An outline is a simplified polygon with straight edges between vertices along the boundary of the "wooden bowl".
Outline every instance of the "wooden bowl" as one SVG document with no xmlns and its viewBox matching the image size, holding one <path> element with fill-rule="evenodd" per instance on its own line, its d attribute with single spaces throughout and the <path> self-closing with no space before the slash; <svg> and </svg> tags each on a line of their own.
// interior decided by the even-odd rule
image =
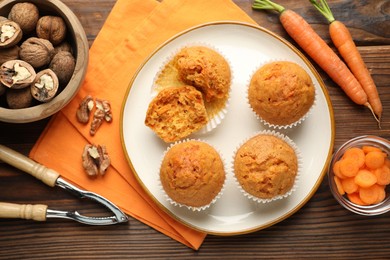
<svg viewBox="0 0 390 260">
<path fill-rule="evenodd" d="M 63 3 L 59 0 L 26 0 L 26 1 L 34 4 L 39 8 L 40 16 L 47 15 L 54 15 L 61 16 L 64 20 L 67 26 L 67 38 L 72 47 L 73 54 L 76 60 L 75 70 L 68 84 L 60 90 L 60 91 L 53 99 L 46 103 L 40 103 L 28 108 L 16 109 L 10 109 L 6 107 L 6 103 L 4 97 L 0 96 L 0 121 L 14 123 L 24 123 L 36 121 L 49 117 L 59 111 L 71 101 L 78 91 L 85 77 L 88 61 L 88 56 L 89 46 L 84 29 L 75 14 Z M 8 15 L 13 5 L 21 1 L 11 0 L 2 0 L 0 3 L 0 16 L 8 17 Z"/>
</svg>

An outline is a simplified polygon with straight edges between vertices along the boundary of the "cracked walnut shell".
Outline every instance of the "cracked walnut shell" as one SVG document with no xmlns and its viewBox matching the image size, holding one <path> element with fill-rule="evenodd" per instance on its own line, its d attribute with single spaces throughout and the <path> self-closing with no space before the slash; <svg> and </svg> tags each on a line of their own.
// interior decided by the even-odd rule
<svg viewBox="0 0 390 260">
<path fill-rule="evenodd" d="M 45 69 L 37 73 L 36 77 L 34 81 L 31 85 L 31 93 L 33 97 L 37 100 L 41 102 L 47 102 L 54 98 L 57 92 L 59 84 L 58 79 L 56 75 L 53 71 L 49 69 Z"/>
<path fill-rule="evenodd" d="M 16 23 L 12 21 L 8 20 L 4 20 L 0 22 L 0 48 L 8 48 L 16 45 L 22 38 L 23 33 L 19 25 Z"/>
<path fill-rule="evenodd" d="M 36 76 L 36 72 L 32 66 L 26 62 L 21 60 L 11 60 L 2 64 L 0 70 L 0 80 L 2 84 L 9 88 L 18 89 L 24 88 L 30 85 L 34 80 Z"/>
</svg>

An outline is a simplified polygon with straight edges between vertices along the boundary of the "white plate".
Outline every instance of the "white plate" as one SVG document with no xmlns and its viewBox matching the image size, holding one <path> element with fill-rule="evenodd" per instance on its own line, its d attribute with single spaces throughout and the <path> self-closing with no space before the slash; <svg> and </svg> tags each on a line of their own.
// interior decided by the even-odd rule
<svg viewBox="0 0 390 260">
<path fill-rule="evenodd" d="M 334 125 L 333 112 L 328 94 L 320 77 L 308 60 L 294 47 L 285 40 L 263 28 L 247 24 L 228 21 L 201 25 L 183 32 L 169 40 L 155 51 L 140 68 L 131 82 L 123 104 L 121 118 L 121 137 L 128 160 L 138 180 L 154 201 L 165 211 L 179 221 L 197 230 L 217 235 L 235 235 L 251 232 L 268 227 L 290 216 L 304 205 L 316 191 L 324 176 L 333 149 L 334 137 Z M 292 129 L 278 131 L 287 135 L 298 145 L 303 157 L 303 169 L 298 189 L 287 198 L 266 204 L 257 205 L 245 198 L 234 184 L 232 173 L 228 173 L 226 189 L 221 198 L 207 210 L 203 212 L 193 212 L 182 207 L 174 206 L 167 202 L 159 186 L 159 165 L 167 145 L 158 138 L 144 123 L 145 116 L 151 97 L 151 87 L 156 74 L 169 55 L 186 44 L 203 43 L 216 47 L 230 62 L 234 75 L 230 103 L 226 116 L 218 127 L 211 132 L 196 137 L 207 141 L 221 151 L 225 159 L 230 163 L 235 148 L 241 141 L 256 132 L 267 128 L 258 121 L 248 107 L 246 99 L 246 87 L 250 76 L 260 63 L 272 59 L 290 60 L 299 64 L 308 71 L 315 84 L 317 93 L 317 102 L 308 118 L 300 125 Z"/>
</svg>

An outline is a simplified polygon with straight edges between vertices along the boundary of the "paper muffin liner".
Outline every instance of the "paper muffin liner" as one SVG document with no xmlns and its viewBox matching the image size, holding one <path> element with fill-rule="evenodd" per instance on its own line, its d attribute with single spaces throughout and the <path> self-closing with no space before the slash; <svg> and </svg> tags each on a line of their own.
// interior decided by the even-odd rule
<svg viewBox="0 0 390 260">
<path fill-rule="evenodd" d="M 294 61 L 283 59 L 270 59 L 259 64 L 252 72 L 249 77 L 247 82 L 246 95 L 247 104 L 253 113 L 260 122 L 265 125 L 271 128 L 280 130 L 283 129 L 290 129 L 295 127 L 303 123 L 309 116 L 312 112 L 317 102 L 318 85 L 317 84 L 306 70 L 307 69 L 304 69 L 302 65 Z M 274 124 L 269 122 L 261 117 L 259 114 L 255 112 L 249 102 L 249 88 L 251 80 L 255 73 L 262 67 L 267 64 L 274 62 L 283 62 L 281 61 L 286 61 L 295 63 L 302 67 L 309 75 L 311 77 L 314 87 L 314 99 L 313 103 L 308 111 L 300 118 L 296 121 L 286 125 Z"/>
<path fill-rule="evenodd" d="M 209 103 L 204 99 L 206 110 L 208 117 L 208 121 L 206 125 L 195 133 L 204 134 L 209 132 L 216 128 L 222 121 L 225 117 L 228 111 L 229 104 L 231 96 L 231 88 L 234 77 L 232 68 L 230 60 L 216 47 L 210 44 L 201 42 L 194 42 L 192 43 L 188 43 L 178 48 L 169 55 L 166 58 L 155 75 L 153 82 L 151 93 L 152 98 L 156 96 L 163 88 L 173 86 L 181 86 L 185 84 L 177 78 L 178 73 L 172 61 L 176 54 L 178 54 L 183 48 L 200 46 L 209 48 L 215 51 L 221 55 L 227 62 L 230 68 L 231 74 L 231 83 L 228 97 L 225 99 L 215 103 Z"/>
<path fill-rule="evenodd" d="M 302 170 L 303 166 L 303 161 L 302 156 L 298 147 L 293 140 L 292 140 L 287 136 L 274 130 L 262 130 L 264 131 L 257 132 L 242 141 L 236 148 L 233 154 L 231 165 L 231 170 L 233 173 L 233 178 L 235 183 L 243 195 L 250 200 L 259 203 L 263 203 L 263 204 L 282 199 L 286 198 L 292 194 L 298 187 L 300 180 Z M 279 138 L 287 143 L 294 151 L 297 157 L 297 165 L 298 163 L 297 173 L 295 177 L 294 183 L 290 190 L 284 194 L 274 196 L 276 197 L 266 199 L 257 197 L 249 193 L 245 190 L 243 188 L 239 182 L 235 174 L 234 165 L 235 158 L 239 148 L 252 138 L 258 135 L 272 135 Z"/>
<path fill-rule="evenodd" d="M 159 188 L 163 194 L 165 198 L 171 205 L 185 208 L 191 211 L 198 211 L 198 212 L 206 210 L 209 208 L 221 197 L 225 190 L 227 181 L 227 165 L 226 161 L 222 155 L 222 153 L 212 145 L 207 142 L 207 141 L 199 139 L 184 139 L 186 140 L 181 140 L 176 142 L 169 145 L 163 154 L 160 161 L 158 171 L 157 170 L 158 175 L 157 177 L 159 181 L 158 184 Z M 164 158 L 168 151 L 173 147 L 178 144 L 188 142 L 190 141 L 197 141 L 205 143 L 209 145 L 215 149 L 215 150 L 219 155 L 222 161 L 225 173 L 225 179 L 223 184 L 219 192 L 212 200 L 209 204 L 198 207 L 186 205 L 175 201 L 167 194 L 161 182 L 160 173 L 160 169 Z"/>
</svg>

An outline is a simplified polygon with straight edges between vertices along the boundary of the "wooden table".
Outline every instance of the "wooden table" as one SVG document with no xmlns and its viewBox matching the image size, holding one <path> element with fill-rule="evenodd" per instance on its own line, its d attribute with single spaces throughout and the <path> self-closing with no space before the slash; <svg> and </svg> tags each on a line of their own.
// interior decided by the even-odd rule
<svg viewBox="0 0 390 260">
<path fill-rule="evenodd" d="M 351 213 L 339 205 L 331 195 L 326 176 L 318 190 L 305 206 L 289 218 L 271 227 L 250 234 L 228 237 L 208 236 L 199 251 L 194 251 L 134 219 L 130 219 L 129 225 L 100 226 L 88 226 L 65 220 L 42 222 L 4 219 L 0 221 L 0 259 L 62 259 L 79 258 L 83 259 L 114 258 L 180 258 L 191 259 L 196 258 L 209 259 L 270 258 L 283 259 L 315 258 L 338 259 L 344 258 L 363 259 L 390 259 L 390 213 L 374 217 L 366 217 Z M 334 149 L 336 149 L 345 141 L 356 136 L 370 134 L 390 139 L 390 2 L 386 0 L 328 0 L 335 15 L 349 27 L 363 57 L 376 83 L 383 102 L 384 114 L 380 130 L 368 110 L 351 102 L 334 82 L 316 65 L 326 85 L 333 105 L 336 128 Z M 53 189 L 8 165 L 0 162 L 0 201 L 19 203 L 45 203 L 54 208 L 66 210 L 83 208 L 94 213 L 96 204 L 79 200 L 61 189 Z M 90 45 L 93 42 L 116 0 L 63 0 L 77 15 L 85 29 Z M 48 122 L 49 118 L 35 123 L 19 124 L 0 123 L 0 143 L 8 146 L 22 153 L 27 154 Z M 325 20 L 307 1 L 279 0 L 278 3 L 290 8 L 301 14 L 329 44 L 330 41 Z M 242 9 L 262 26 L 293 42 L 281 26 L 275 13 L 251 10 L 251 0 L 234 0 Z"/>
</svg>

